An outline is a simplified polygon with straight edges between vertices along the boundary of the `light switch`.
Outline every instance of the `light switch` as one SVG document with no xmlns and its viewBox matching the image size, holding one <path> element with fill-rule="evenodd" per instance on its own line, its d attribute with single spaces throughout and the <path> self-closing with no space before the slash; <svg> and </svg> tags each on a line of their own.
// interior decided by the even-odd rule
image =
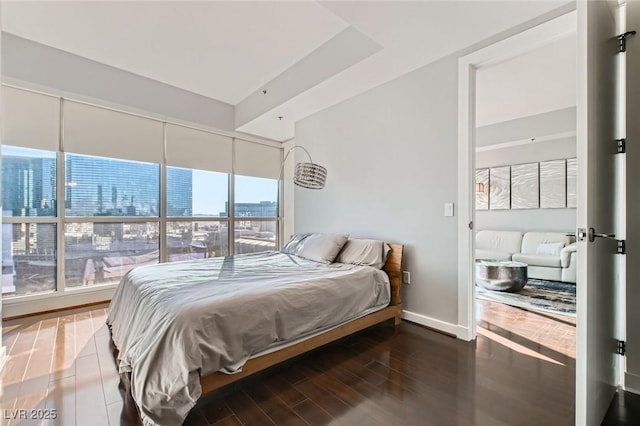
<svg viewBox="0 0 640 426">
<path fill-rule="evenodd" d="M 450 217 L 454 216 L 454 203 L 445 203 L 444 206 L 444 216 L 446 217 Z"/>
</svg>

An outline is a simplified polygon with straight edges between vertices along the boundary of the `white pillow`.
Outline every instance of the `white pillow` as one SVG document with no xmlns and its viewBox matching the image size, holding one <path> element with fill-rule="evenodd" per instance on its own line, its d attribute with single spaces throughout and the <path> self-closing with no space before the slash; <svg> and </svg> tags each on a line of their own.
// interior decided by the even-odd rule
<svg viewBox="0 0 640 426">
<path fill-rule="evenodd" d="M 367 239 L 349 239 L 335 260 L 336 262 L 374 267 L 380 269 L 383 267 L 390 249 L 383 241 Z"/>
<path fill-rule="evenodd" d="M 296 234 L 288 244 L 283 248 L 282 253 L 298 255 L 297 256 L 318 262 L 325 263 L 332 263 L 348 239 L 348 235 L 340 234 Z"/>
<path fill-rule="evenodd" d="M 312 234 L 306 233 L 304 234 L 295 234 L 291 239 L 281 250 L 282 253 L 296 255 L 300 249 L 304 240 Z"/>
<path fill-rule="evenodd" d="M 564 248 L 565 244 L 564 242 L 557 242 L 555 243 L 543 243 L 539 244 L 536 250 L 536 254 L 548 255 L 559 256 L 562 249 Z"/>
</svg>

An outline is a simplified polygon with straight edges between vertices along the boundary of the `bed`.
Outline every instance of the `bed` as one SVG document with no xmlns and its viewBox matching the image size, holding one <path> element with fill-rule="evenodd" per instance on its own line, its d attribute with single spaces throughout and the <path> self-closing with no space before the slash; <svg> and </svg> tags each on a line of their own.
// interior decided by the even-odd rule
<svg viewBox="0 0 640 426">
<path fill-rule="evenodd" d="M 402 310 L 400 294 L 403 245 L 389 244 L 390 252 L 381 271 L 372 267 L 335 263 L 326 265 L 279 252 L 273 252 L 154 265 L 137 268 L 125 275 L 114 295 L 109 311 L 108 319 L 121 373 L 127 373 L 131 384 L 131 393 L 145 425 L 180 425 L 201 394 L 221 387 L 315 348 L 386 320 L 399 323 Z"/>
</svg>

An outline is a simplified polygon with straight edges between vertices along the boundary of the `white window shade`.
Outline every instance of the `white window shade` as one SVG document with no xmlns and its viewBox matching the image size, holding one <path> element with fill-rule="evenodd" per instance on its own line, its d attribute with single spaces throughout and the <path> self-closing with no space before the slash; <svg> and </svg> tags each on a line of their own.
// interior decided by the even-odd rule
<svg viewBox="0 0 640 426">
<path fill-rule="evenodd" d="M 65 101 L 63 106 L 64 110 L 64 150 L 68 152 L 89 155 L 157 163 L 161 163 L 164 157 L 163 152 L 164 139 L 163 132 L 163 124 L 159 121 L 71 101 Z"/>
<path fill-rule="evenodd" d="M 274 179 L 279 179 L 283 149 L 237 139 L 236 138 L 235 152 L 235 174 L 241 175 Z"/>
<path fill-rule="evenodd" d="M 167 124 L 166 129 L 166 161 L 167 165 L 171 166 L 228 173 L 232 173 L 232 138 L 177 125 Z"/>
<path fill-rule="evenodd" d="M 59 146 L 60 128 L 60 99 L 55 97 L 40 94 L 10 87 L 2 86 L 2 108 L 1 112 L 3 121 L 2 138 L 2 144 L 52 151 L 57 151 Z"/>
</svg>

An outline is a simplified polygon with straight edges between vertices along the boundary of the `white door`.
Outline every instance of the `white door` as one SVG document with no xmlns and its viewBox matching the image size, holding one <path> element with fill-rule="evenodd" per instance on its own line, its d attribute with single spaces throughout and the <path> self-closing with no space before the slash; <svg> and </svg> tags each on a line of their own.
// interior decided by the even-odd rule
<svg viewBox="0 0 640 426">
<path fill-rule="evenodd" d="M 626 339 L 627 343 L 626 372 L 624 380 L 625 388 L 633 393 L 640 393 L 640 311 L 637 307 L 637 300 L 640 293 L 640 237 L 640 187 L 640 144 L 640 119 L 640 78 L 640 35 L 635 35 L 627 40 L 626 65 L 627 80 L 626 85 L 626 101 L 627 121 L 626 125 L 627 153 L 626 181 L 635 184 L 628 184 L 626 189 L 627 209 L 627 233 L 629 240 L 627 245 L 626 292 Z M 640 30 L 640 2 L 629 2 L 626 6 L 627 30 Z"/>
<path fill-rule="evenodd" d="M 588 1 L 578 0 L 577 4 L 578 24 L 577 69 L 578 73 L 577 124 L 578 191 L 576 219 L 578 228 L 591 229 L 603 236 L 578 243 L 577 286 L 576 425 L 585 426 L 600 425 L 614 394 L 617 376 L 616 367 L 616 330 L 615 326 L 617 273 L 616 240 L 603 235 L 616 232 L 616 217 L 616 158 L 614 141 L 618 136 L 616 130 L 616 91 L 617 81 L 616 64 L 617 46 L 615 17 L 617 13 L 606 0 Z"/>
</svg>

